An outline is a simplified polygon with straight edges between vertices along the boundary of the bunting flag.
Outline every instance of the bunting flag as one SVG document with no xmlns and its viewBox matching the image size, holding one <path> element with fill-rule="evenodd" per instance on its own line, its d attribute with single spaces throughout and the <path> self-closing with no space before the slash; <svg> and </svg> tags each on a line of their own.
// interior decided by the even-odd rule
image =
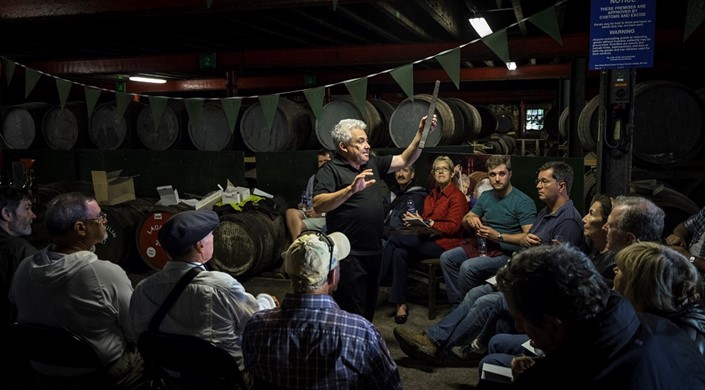
<svg viewBox="0 0 705 390">
<path fill-rule="evenodd" d="M 204 98 L 189 98 L 184 101 L 189 117 L 189 123 L 193 123 L 195 127 L 202 124 L 203 118 L 203 108 Z"/>
<path fill-rule="evenodd" d="M 120 123 L 120 122 L 124 121 L 124 114 L 127 108 L 130 104 L 133 95 L 127 93 L 121 92 L 116 92 L 116 115 L 115 119 L 116 123 Z"/>
<path fill-rule="evenodd" d="M 684 35 L 683 42 L 698 28 L 705 18 L 705 0 L 689 0 L 688 2 L 685 25 L 684 31 Z"/>
<path fill-rule="evenodd" d="M 212 0 L 208 0 L 206 1 L 207 7 L 207 9 L 210 9 L 212 5 Z"/>
<path fill-rule="evenodd" d="M 333 6 L 333 10 L 335 11 L 337 7 L 338 0 L 332 0 Z"/>
<path fill-rule="evenodd" d="M 457 89 L 459 89 L 460 75 L 460 47 L 455 48 L 440 54 L 436 56 L 436 58 L 442 66 L 451 79 L 455 85 Z M 506 29 L 505 31 L 505 40 L 506 38 Z"/>
<path fill-rule="evenodd" d="M 55 80 L 60 101 L 60 105 L 61 111 L 63 111 L 69 95 L 72 85 L 72 83 L 66 80 L 57 78 Z"/>
<path fill-rule="evenodd" d="M 279 98 L 280 94 L 274 94 L 272 95 L 260 96 L 259 101 L 265 118 L 266 128 L 271 130 L 273 123 L 274 118 L 278 106 Z"/>
<path fill-rule="evenodd" d="M 552 38 L 562 46 L 563 45 L 561 36 L 558 25 L 557 18 L 554 6 L 550 6 L 544 10 L 537 13 L 529 17 L 528 20 L 539 28 Z"/>
<path fill-rule="evenodd" d="M 85 97 L 86 101 L 88 118 L 91 118 L 92 113 L 99 98 L 101 90 L 95 87 L 85 86 L 84 89 Z"/>
<path fill-rule="evenodd" d="M 231 134 L 235 131 L 234 130 L 242 103 L 242 99 L 240 98 L 228 97 L 230 98 L 221 99 L 220 101 L 225 114 L 229 129 Z"/>
<path fill-rule="evenodd" d="M 366 95 L 368 77 L 364 77 L 355 80 L 346 82 L 345 85 L 348 90 L 354 101 L 356 106 L 362 115 L 363 117 L 367 117 L 367 106 Z"/>
<path fill-rule="evenodd" d="M 30 68 L 25 67 L 25 74 L 26 78 L 25 83 L 25 99 L 27 98 L 39 80 L 41 76 L 41 74 L 35 70 Z"/>
<path fill-rule="evenodd" d="M 14 73 L 15 67 L 15 62 L 2 58 L 2 66 L 6 77 L 6 81 L 8 87 L 9 86 Z"/>
<path fill-rule="evenodd" d="M 482 42 L 492 50 L 505 64 L 509 61 L 508 44 L 506 28 L 504 28 L 482 38 L 481 37 Z"/>
<path fill-rule="evenodd" d="M 408 98 L 409 98 L 413 101 L 414 96 L 413 79 L 413 64 L 406 64 L 391 71 L 390 73 L 393 78 L 402 89 Z"/>
<path fill-rule="evenodd" d="M 502 0 L 496 0 L 496 8 L 501 8 L 502 2 Z"/>
<path fill-rule="evenodd" d="M 316 88 L 304 90 L 304 94 L 311 109 L 316 119 L 319 119 L 320 114 L 322 110 L 324 100 L 325 92 L 325 88 L 322 86 Z"/>
<path fill-rule="evenodd" d="M 153 123 L 155 131 L 157 131 L 167 104 L 169 99 L 165 97 L 155 96 L 149 96 L 149 103 L 152 115 Z"/>
</svg>

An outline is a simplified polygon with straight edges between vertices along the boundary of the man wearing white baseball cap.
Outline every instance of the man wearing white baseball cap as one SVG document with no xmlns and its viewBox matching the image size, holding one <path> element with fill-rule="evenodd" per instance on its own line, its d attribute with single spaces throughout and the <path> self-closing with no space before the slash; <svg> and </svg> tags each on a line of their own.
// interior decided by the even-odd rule
<svg viewBox="0 0 705 390">
<path fill-rule="evenodd" d="M 402 387 L 397 367 L 389 352 L 382 336 L 370 321 L 359 315 L 343 311 L 331 296 L 337 287 L 340 276 L 339 262 L 350 254 L 350 242 L 343 233 L 336 232 L 326 235 L 318 231 L 307 230 L 301 233 L 284 254 L 284 269 L 291 279 L 293 292 L 286 295 L 280 307 L 255 313 L 247 323 L 242 335 L 242 349 L 246 368 L 253 374 L 256 385 L 269 388 L 312 389 L 337 388 L 398 389 Z"/>
</svg>

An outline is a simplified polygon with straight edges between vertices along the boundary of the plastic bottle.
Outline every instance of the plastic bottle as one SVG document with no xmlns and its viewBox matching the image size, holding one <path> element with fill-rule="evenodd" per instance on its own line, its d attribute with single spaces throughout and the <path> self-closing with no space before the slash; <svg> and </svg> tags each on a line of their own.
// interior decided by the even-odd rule
<svg viewBox="0 0 705 390">
<path fill-rule="evenodd" d="M 301 196 L 300 203 L 301 210 L 305 211 L 308 210 L 310 205 L 309 206 L 310 201 L 309 197 L 305 191 L 303 191 Z"/>
<path fill-rule="evenodd" d="M 478 235 L 476 238 L 478 250 L 478 254 L 481 256 L 486 256 L 487 254 L 487 245 L 486 238 Z"/>
<path fill-rule="evenodd" d="M 417 213 L 416 207 L 412 199 L 407 199 L 406 204 L 407 211 L 412 214 L 416 214 L 416 211 Z"/>
</svg>

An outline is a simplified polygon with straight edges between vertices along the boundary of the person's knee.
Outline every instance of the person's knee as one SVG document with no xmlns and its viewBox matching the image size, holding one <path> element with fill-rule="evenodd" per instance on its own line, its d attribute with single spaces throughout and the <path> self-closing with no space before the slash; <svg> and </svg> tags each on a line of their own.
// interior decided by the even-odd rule
<svg viewBox="0 0 705 390">
<path fill-rule="evenodd" d="M 286 210 L 286 214 L 285 216 L 287 220 L 302 220 L 303 218 L 302 212 L 299 210 L 294 208 L 290 208 Z"/>
</svg>

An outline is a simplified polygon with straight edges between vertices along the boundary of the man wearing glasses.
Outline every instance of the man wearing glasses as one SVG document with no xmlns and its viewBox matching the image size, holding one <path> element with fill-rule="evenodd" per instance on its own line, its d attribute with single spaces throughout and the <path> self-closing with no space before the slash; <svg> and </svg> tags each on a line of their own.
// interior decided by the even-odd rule
<svg viewBox="0 0 705 390">
<path fill-rule="evenodd" d="M 22 261 L 17 270 L 11 286 L 9 299 L 17 307 L 18 322 L 40 324 L 67 329 L 85 339 L 94 347 L 117 389 L 127 389 L 142 381 L 143 371 L 143 362 L 134 345 L 135 338 L 130 324 L 129 309 L 130 300 L 133 290 L 131 282 L 122 268 L 115 263 L 99 259 L 93 251 L 96 244 L 105 239 L 107 218 L 94 198 L 75 192 L 60 194 L 49 202 L 45 217 L 45 223 L 52 244 Z M 51 372 L 40 372 L 40 374 L 55 374 Z"/>
</svg>

